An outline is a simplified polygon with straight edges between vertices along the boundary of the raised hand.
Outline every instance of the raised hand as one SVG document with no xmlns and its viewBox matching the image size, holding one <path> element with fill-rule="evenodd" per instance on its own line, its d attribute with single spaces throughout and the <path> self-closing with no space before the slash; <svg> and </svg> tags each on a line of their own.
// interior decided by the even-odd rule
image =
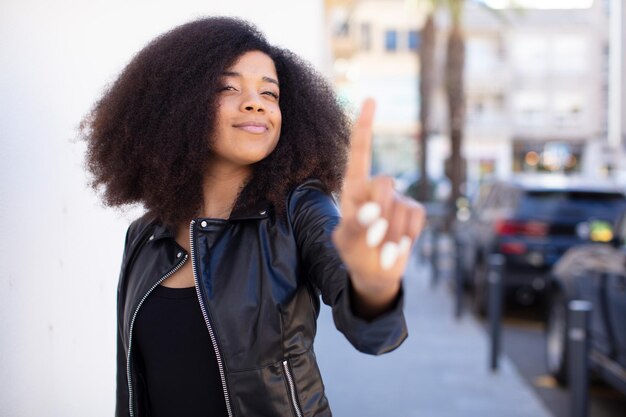
<svg viewBox="0 0 626 417">
<path fill-rule="evenodd" d="M 425 212 L 421 205 L 411 199 L 398 194 L 394 189 L 392 177 L 378 176 L 370 179 L 372 128 L 375 106 L 375 102 L 369 98 L 364 103 L 352 133 L 348 165 L 340 201 L 342 219 L 333 233 L 333 241 L 349 271 L 354 291 L 355 308 L 358 314 L 366 318 L 374 317 L 387 309 L 397 296 L 412 244 L 422 230 L 425 220 Z"/>
</svg>

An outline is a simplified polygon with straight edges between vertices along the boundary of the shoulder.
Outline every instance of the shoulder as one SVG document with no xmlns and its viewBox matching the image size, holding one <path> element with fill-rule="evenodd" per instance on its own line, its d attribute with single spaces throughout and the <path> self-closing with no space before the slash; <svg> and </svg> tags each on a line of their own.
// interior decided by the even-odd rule
<svg viewBox="0 0 626 417">
<path fill-rule="evenodd" d="M 149 214 L 151 213 L 147 213 L 135 220 L 130 224 L 127 230 L 125 244 L 126 251 L 127 250 L 137 245 L 138 242 L 142 240 L 143 236 L 147 235 L 149 232 L 153 232 L 159 223 L 154 215 Z"/>
<path fill-rule="evenodd" d="M 287 205 L 287 214 L 290 224 L 298 231 L 310 230 L 311 227 L 327 229 L 331 230 L 338 224 L 340 217 L 340 213 L 336 202 L 332 194 L 328 193 L 322 182 L 316 179 L 312 179 L 304 182 L 293 189 L 289 194 Z"/>
<path fill-rule="evenodd" d="M 313 211 L 335 217 L 339 217 L 339 212 L 336 201 L 332 194 L 326 191 L 324 184 L 319 179 L 309 179 L 294 188 L 289 194 L 287 204 L 288 215 L 293 218 L 305 211 Z"/>
<path fill-rule="evenodd" d="M 141 217 L 133 221 L 129 226 L 126 233 L 122 262 L 119 279 L 118 293 L 122 290 L 125 279 L 126 272 L 128 269 L 138 250 L 141 246 L 141 242 L 147 240 L 148 236 L 154 233 L 154 230 L 158 223 L 156 217 L 149 214 L 146 214 Z"/>
</svg>

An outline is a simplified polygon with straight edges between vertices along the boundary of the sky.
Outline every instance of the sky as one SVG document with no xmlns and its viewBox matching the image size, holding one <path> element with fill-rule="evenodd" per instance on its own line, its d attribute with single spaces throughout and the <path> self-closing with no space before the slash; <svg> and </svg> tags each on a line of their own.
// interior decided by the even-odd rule
<svg viewBox="0 0 626 417">
<path fill-rule="evenodd" d="M 582 9 L 591 7 L 593 3 L 593 0 L 483 0 L 484 3 L 491 7 L 498 9 L 506 8 L 512 6 L 517 6 L 528 9 Z"/>
</svg>

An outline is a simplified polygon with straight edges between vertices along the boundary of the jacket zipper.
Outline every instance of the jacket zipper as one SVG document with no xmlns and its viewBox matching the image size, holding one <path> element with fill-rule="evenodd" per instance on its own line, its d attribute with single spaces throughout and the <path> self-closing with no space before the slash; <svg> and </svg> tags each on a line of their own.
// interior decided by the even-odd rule
<svg viewBox="0 0 626 417">
<path fill-rule="evenodd" d="M 147 292 L 140 301 L 134 313 L 131 321 L 129 339 L 129 347 L 127 357 L 127 376 L 129 392 L 129 409 L 130 417 L 134 417 L 133 400 L 133 393 L 131 375 L 131 360 L 132 342 L 133 330 L 136 317 L 140 308 L 151 292 L 163 281 L 179 270 L 189 257 L 186 254 L 182 261 L 166 274 L 159 279 Z"/>
<path fill-rule="evenodd" d="M 289 367 L 288 361 L 284 360 L 282 363 L 287 380 L 290 392 L 291 401 L 297 417 L 302 417 L 303 415 L 298 405 L 296 395 L 295 385 Z"/>
<path fill-rule="evenodd" d="M 190 226 L 190 247 L 193 273 L 196 290 L 197 295 L 201 309 L 209 334 L 215 353 L 222 385 L 228 416 L 233 417 L 232 409 L 230 404 L 229 395 L 226 383 L 225 373 L 221 354 L 218 347 L 214 331 L 209 319 L 208 314 L 201 295 L 198 278 L 197 277 L 197 271 L 194 253 L 194 230 L 195 220 L 192 220 Z"/>
</svg>

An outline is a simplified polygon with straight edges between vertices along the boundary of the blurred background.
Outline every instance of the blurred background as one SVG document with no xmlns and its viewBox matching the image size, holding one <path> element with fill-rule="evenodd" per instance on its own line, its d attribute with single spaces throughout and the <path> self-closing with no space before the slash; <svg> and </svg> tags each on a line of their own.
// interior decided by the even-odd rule
<svg viewBox="0 0 626 417">
<path fill-rule="evenodd" d="M 623 176 L 624 107 L 622 103 L 625 89 L 622 52 L 609 46 L 623 44 L 624 32 L 610 12 L 610 0 L 529 1 L 326 1 L 333 60 L 332 73 L 340 95 L 353 102 L 368 94 L 377 96 L 380 107 L 377 117 L 377 170 L 411 181 L 419 176 L 425 165 L 427 174 L 435 183 L 455 175 L 446 168 L 451 157 L 460 168 L 458 181 L 467 195 L 481 181 L 530 172 L 563 173 L 603 178 Z"/>
<path fill-rule="evenodd" d="M 427 254 L 433 284 L 439 275 L 446 277 L 458 318 L 463 305 L 480 326 L 484 326 L 490 342 L 501 337 L 506 356 L 512 360 L 526 385 L 541 403 L 544 410 L 520 411 L 493 405 L 508 398 L 509 392 L 493 393 L 491 408 L 447 408 L 441 400 L 425 407 L 427 415 L 487 415 L 622 416 L 626 405 L 626 278 L 625 240 L 626 136 L 625 8 L 621 0 L 458 0 L 425 1 L 395 0 L 326 0 L 326 13 L 332 57 L 331 73 L 341 99 L 354 104 L 371 94 L 379 100 L 374 143 L 374 172 L 395 176 L 398 189 L 426 204 L 430 225 L 421 242 L 421 254 Z M 569 301 L 584 300 L 593 308 L 588 333 L 589 349 L 577 363 L 590 365 L 592 381 L 589 404 L 571 403 L 577 384 L 569 375 L 570 337 Z M 439 380 L 451 398 L 465 397 L 472 404 L 480 402 L 488 388 L 473 392 L 470 381 L 464 388 Z M 444 342 L 450 358 L 459 353 L 447 346 L 471 343 L 471 339 L 452 335 Z M 492 273 L 502 282 L 501 299 L 492 295 Z M 498 305 L 504 306 L 503 320 L 494 320 L 491 311 Z M 456 366 L 457 372 L 473 372 L 464 368 L 466 362 L 482 361 L 473 357 Z M 467 379 L 481 387 L 481 372 Z M 427 383 L 420 387 L 436 396 Z M 494 321 L 503 327 L 494 333 Z M 440 365 L 437 372 L 446 372 L 446 366 Z M 408 406 L 398 412 L 407 415 Z"/>
<path fill-rule="evenodd" d="M 0 243 L 4 268 L 0 278 L 0 410 L 1 416 L 111 416 L 114 408 L 115 294 L 125 229 L 141 210 L 134 207 L 122 212 L 105 209 L 90 189 L 82 164 L 84 145 L 77 139 L 80 120 L 136 52 L 156 35 L 198 16 L 237 15 L 257 24 L 271 42 L 288 48 L 307 59 L 331 80 L 347 109 L 352 112 L 367 95 L 378 101 L 374 135 L 374 172 L 395 176 L 398 189 L 426 203 L 431 224 L 419 249 L 416 276 L 431 278 L 439 273 L 464 292 L 469 317 L 459 326 L 483 326 L 487 257 L 494 252 L 508 256 L 505 271 L 527 271 L 525 281 L 511 289 L 512 300 L 506 302 L 504 351 L 514 364 L 508 372 L 520 384 L 509 390 L 527 391 L 537 404 L 527 416 L 568 416 L 567 392 L 558 380 L 558 368 L 545 365 L 546 333 L 559 340 L 559 323 L 550 325 L 549 312 L 558 310 L 570 295 L 607 302 L 608 321 L 599 323 L 596 351 L 617 367 L 617 381 L 592 386 L 592 416 L 622 416 L 626 401 L 620 389 L 626 366 L 625 297 L 619 276 L 624 276 L 622 211 L 626 188 L 626 93 L 624 7 L 621 0 L 267 0 L 261 4 L 242 0 L 218 1 L 110 1 L 3 0 L 0 6 L 0 225 L 4 238 Z M 610 253 L 615 265 L 610 271 L 574 266 L 602 278 L 601 296 L 570 290 L 575 279 L 566 264 L 553 274 L 553 268 L 569 249 L 588 244 Z M 388 415 L 472 415 L 516 416 L 514 412 L 477 413 L 470 400 L 446 414 L 443 399 L 428 405 L 431 414 L 420 411 L 420 400 L 409 398 L 406 408 Z M 345 389 L 331 381 L 345 381 L 346 375 L 326 377 L 331 404 L 338 404 L 337 415 L 366 415 L 340 403 Z M 460 340 L 465 328 L 450 324 L 436 348 L 488 338 L 482 330 Z M 439 328 L 441 301 L 430 311 L 414 310 Z M 337 349 L 320 325 L 320 351 Z M 323 362 L 320 353 L 320 367 L 332 374 L 333 362 Z M 417 355 L 410 344 L 397 355 Z M 557 209 L 552 200 L 573 205 Z M 429 367 L 431 380 L 442 370 Z M 468 359 L 483 363 L 485 357 Z M 608 229 L 611 234 L 591 232 Z"/>
</svg>

